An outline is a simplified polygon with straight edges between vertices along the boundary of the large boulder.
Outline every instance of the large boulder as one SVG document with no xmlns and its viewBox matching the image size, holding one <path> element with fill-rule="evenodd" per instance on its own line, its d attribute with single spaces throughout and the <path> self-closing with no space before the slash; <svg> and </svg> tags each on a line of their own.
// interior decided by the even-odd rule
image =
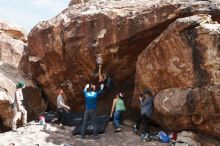
<svg viewBox="0 0 220 146">
<path fill-rule="evenodd" d="M 27 41 L 26 36 L 23 30 L 20 26 L 17 25 L 6 21 L 0 20 L 0 61 L 4 63 L 9 64 L 17 68 L 21 65 L 20 64 L 22 58 L 25 53 L 26 47 L 27 47 L 26 43 Z"/>
<path fill-rule="evenodd" d="M 180 131 L 190 129 L 200 131 L 219 138 L 220 119 L 219 115 L 220 113 L 219 108 L 220 74 L 219 70 L 220 64 L 219 40 L 220 36 L 220 24 L 212 20 L 210 15 L 194 15 L 192 16 L 178 19 L 174 22 L 141 53 L 138 58 L 136 69 L 134 100 L 133 104 L 138 105 L 136 94 L 141 93 L 144 88 L 150 88 L 156 95 L 154 103 L 155 110 L 154 115 L 154 121 L 164 128 L 174 131 Z"/>
<path fill-rule="evenodd" d="M 27 42 L 27 38 L 23 29 L 23 28 L 18 25 L 7 21 L 1 20 L 0 21 L 0 31 L 3 31 L 4 32 L 13 38 L 19 40 L 23 40 L 21 41 Z"/>
<path fill-rule="evenodd" d="M 220 138 L 220 85 L 215 85 L 213 86 L 206 86 L 198 88 L 193 89 L 189 88 L 183 89 L 177 88 L 173 88 L 167 89 L 158 93 L 154 99 L 154 115 L 153 119 L 159 124 L 164 127 L 172 131 L 193 130 L 201 131 L 204 133 Z"/>
<path fill-rule="evenodd" d="M 143 88 L 147 87 L 151 89 L 156 93 L 165 89 L 175 87 L 181 88 L 190 87 L 196 87 L 211 84 L 220 84 L 220 74 L 219 70 L 220 64 L 220 53 L 219 49 L 220 43 L 219 44 L 220 32 L 220 24 L 212 21 L 210 16 L 204 15 L 196 15 L 194 16 L 178 19 L 173 23 L 156 39 L 144 50 L 138 58 L 136 69 L 136 86 L 135 93 L 141 92 Z"/>
<path fill-rule="evenodd" d="M 26 37 L 21 27 L 11 23 L 4 21 L 0 21 L 0 90 L 0 111 L 1 109 L 0 118 L 2 123 L 0 123 L 0 129 L 5 130 L 11 127 L 11 124 L 13 113 L 11 105 L 14 101 L 17 81 L 25 81 L 27 87 L 23 90 L 25 101 L 25 105 L 28 112 L 28 120 L 35 119 L 38 114 L 46 109 L 46 104 L 42 97 L 42 90 L 37 87 L 34 82 L 33 82 L 20 70 L 23 57 L 27 48 L 25 37 Z M 23 67 L 25 68 L 29 66 Z"/>
<path fill-rule="evenodd" d="M 103 71 L 109 73 L 117 84 L 117 88 L 114 89 L 102 99 L 103 103 L 111 103 L 114 95 L 117 91 L 123 91 L 127 93 L 126 100 L 129 106 L 131 105 L 134 86 L 134 78 L 136 67 L 137 56 L 173 21 L 177 18 L 196 13 L 213 13 L 218 14 L 217 5 L 213 2 L 200 2 L 194 1 L 190 2 L 169 0 L 165 1 L 160 0 L 150 1 L 136 0 L 135 3 L 125 3 L 125 1 L 117 1 L 105 2 L 94 5 L 96 3 L 90 3 L 90 5 L 75 5 L 71 6 L 54 18 L 48 21 L 41 22 L 33 28 L 29 34 L 28 39 L 29 50 L 26 61 L 29 61 L 30 66 L 27 71 L 32 74 L 34 78 L 44 90 L 50 100 L 51 105 L 55 108 L 56 102 L 56 92 L 58 88 L 64 88 L 67 97 L 67 101 L 74 110 L 82 110 L 84 101 L 82 90 L 85 84 L 93 79 L 97 74 L 96 54 L 101 54 L 104 63 L 103 67 Z M 105 108 L 109 108 L 112 105 L 108 104 Z"/>
<path fill-rule="evenodd" d="M 37 118 L 37 117 L 40 113 L 45 111 L 47 107 L 46 103 L 42 97 L 42 90 L 35 85 L 31 80 L 24 76 L 24 74 L 16 68 L 7 64 L 1 64 L 0 67 L 0 95 L 1 93 L 0 102 L 0 110 L 1 108 L 0 119 L 1 117 L 3 124 L 1 128 L 0 126 L 1 130 L 2 128 L 6 129 L 11 127 L 11 124 L 13 116 L 13 112 L 11 106 L 11 105 L 14 101 L 16 88 L 16 84 L 20 81 L 24 81 L 27 88 L 23 89 L 24 101 L 25 108 L 27 109 L 28 113 L 28 120 L 32 120 Z"/>
<path fill-rule="evenodd" d="M 14 39 L 11 35 L 10 37 L 7 33 L 3 32 L 0 31 L 0 58 L 1 62 L 9 64 L 14 67 L 18 68 L 20 64 L 20 62 L 24 54 L 26 48 L 26 44 L 22 41 L 17 39 Z"/>
</svg>

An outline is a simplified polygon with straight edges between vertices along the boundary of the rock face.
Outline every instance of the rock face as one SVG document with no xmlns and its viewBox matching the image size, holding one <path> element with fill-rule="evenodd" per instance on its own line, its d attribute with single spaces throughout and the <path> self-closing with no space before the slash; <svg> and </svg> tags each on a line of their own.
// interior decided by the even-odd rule
<svg viewBox="0 0 220 146">
<path fill-rule="evenodd" d="M 184 89 L 176 88 L 172 88 L 162 91 L 156 95 L 154 100 L 155 108 L 154 120 L 158 122 L 161 126 L 165 127 L 170 130 L 180 131 L 184 129 L 191 129 L 198 130 L 213 136 L 219 137 L 220 133 L 219 134 L 220 126 L 220 101 L 219 103 L 220 98 L 219 93 L 220 95 L 220 85 L 216 85 L 214 86 L 210 86 L 192 89 L 188 88 Z"/>
<path fill-rule="evenodd" d="M 19 40 L 23 40 L 21 41 L 27 42 L 27 38 L 23 29 L 19 26 L 15 24 L 2 20 L 0 20 L 0 30 L 7 34 L 13 38 Z"/>
<path fill-rule="evenodd" d="M 0 92 L 2 96 L 1 95 L 0 102 L 0 107 L 1 111 L 0 116 L 3 122 L 3 127 L 0 127 L 2 129 L 6 130 L 11 127 L 11 123 L 13 116 L 13 112 L 10 104 L 14 102 L 14 96 L 16 88 L 16 85 L 18 81 L 24 81 L 26 85 L 26 89 L 23 89 L 24 100 L 24 104 L 28 112 L 28 120 L 32 120 L 37 118 L 38 114 L 46 110 L 47 106 L 45 102 L 42 98 L 42 90 L 37 87 L 34 83 L 24 76 L 22 72 L 18 70 L 18 69 L 6 64 L 1 64 L 0 67 L 0 86 L 1 90 Z"/>
<path fill-rule="evenodd" d="M 28 41 L 24 38 L 26 37 L 22 29 L 18 26 L 14 24 L 4 21 L 0 20 L 0 57 L 1 62 L 8 64 L 17 68 L 19 67 L 19 62 L 20 64 L 21 59 L 24 54 L 26 47 L 25 41 L 26 42 Z"/>
<path fill-rule="evenodd" d="M 6 63 L 11 65 L 17 68 L 19 67 L 20 61 L 21 60 L 26 47 L 26 45 L 23 41 L 15 39 L 12 37 L 8 35 L 3 32 L 0 32 L 0 44 L 1 58 L 0 58 L 3 63 Z"/>
<path fill-rule="evenodd" d="M 220 42 L 219 44 L 220 34 L 220 24 L 215 24 L 209 16 L 196 16 L 198 15 L 180 19 L 179 19 L 173 23 L 156 39 L 150 44 L 146 50 L 142 52 L 138 59 L 137 65 L 136 80 L 136 93 L 143 89 L 143 87 L 148 87 L 156 93 L 161 90 L 173 87 L 178 87 L 182 88 L 189 87 L 196 87 L 205 85 L 210 84 L 220 84 L 220 74 L 219 70 L 220 64 L 219 65 L 220 59 L 219 50 Z"/>
<path fill-rule="evenodd" d="M 162 1 L 158 0 L 154 1 L 148 1 L 136 0 L 135 3 L 120 1 L 104 2 L 95 6 L 91 5 L 74 5 L 65 10 L 56 17 L 49 21 L 43 22 L 35 26 L 30 33 L 28 37 L 29 48 L 27 57 L 30 62 L 30 68 L 27 70 L 42 87 L 50 100 L 51 105 L 55 108 L 56 102 L 56 91 L 60 88 L 64 89 L 69 103 L 73 110 L 83 110 L 84 100 L 82 93 L 82 89 L 87 82 L 91 81 L 96 77 L 97 73 L 96 54 L 101 54 L 103 61 L 103 72 L 109 73 L 114 80 L 117 88 L 112 89 L 111 93 L 106 93 L 103 99 L 104 103 L 110 103 L 116 92 L 123 91 L 127 93 L 126 100 L 128 106 L 131 105 L 134 86 L 134 81 L 137 57 L 161 32 L 165 30 L 168 25 L 178 17 L 182 17 L 196 13 L 211 13 L 218 12 L 217 6 L 212 2 L 200 2 L 194 1 L 191 3 L 183 1 Z M 105 107 L 110 108 L 110 104 Z"/>
<path fill-rule="evenodd" d="M 1 108 L 0 118 L 2 123 L 0 125 L 0 131 L 4 131 L 11 127 L 11 123 L 13 115 L 13 112 L 10 104 L 14 102 L 14 98 L 16 87 L 17 81 L 24 81 L 27 87 L 23 91 L 25 101 L 25 105 L 28 112 L 28 120 L 32 120 L 36 117 L 39 112 L 45 111 L 46 105 L 42 98 L 42 90 L 37 87 L 34 82 L 33 82 L 24 75 L 22 71 L 19 70 L 21 61 L 24 54 L 27 48 L 25 42 L 25 36 L 22 29 L 18 26 L 4 21 L 0 21 L 0 78 L 0 95 L 1 93 L 0 102 L 0 110 Z"/>
<path fill-rule="evenodd" d="M 69 4 L 69 6 L 76 5 L 77 4 L 81 4 L 82 2 L 82 0 L 71 0 Z M 84 0 L 84 2 L 88 2 L 90 0 Z"/>
<path fill-rule="evenodd" d="M 157 94 L 154 101 L 155 107 L 154 120 L 163 127 L 171 130 L 178 131 L 185 129 L 195 129 L 219 138 L 220 122 L 220 112 L 219 108 L 220 90 L 220 74 L 219 70 L 220 64 L 219 40 L 220 36 L 220 24 L 216 24 L 211 20 L 210 16 L 204 15 L 196 15 L 194 16 L 178 19 L 173 23 L 156 39 L 142 52 L 137 61 L 136 80 L 136 87 L 135 92 L 137 93 L 143 90 L 144 86 L 153 90 Z"/>
</svg>

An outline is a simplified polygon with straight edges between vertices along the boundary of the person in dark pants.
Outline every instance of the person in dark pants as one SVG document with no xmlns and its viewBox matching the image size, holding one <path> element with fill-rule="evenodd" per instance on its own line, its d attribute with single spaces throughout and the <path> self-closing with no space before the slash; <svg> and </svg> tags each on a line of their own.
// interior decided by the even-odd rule
<svg viewBox="0 0 220 146">
<path fill-rule="evenodd" d="M 84 94 L 86 101 L 86 110 L 84 114 L 83 127 L 82 125 L 81 134 L 81 138 L 84 139 L 84 136 L 86 131 L 89 118 L 91 118 L 91 120 L 93 127 L 93 134 L 95 139 L 99 138 L 98 134 L 97 136 L 96 125 L 96 113 L 97 101 L 97 97 L 99 97 L 104 87 L 103 83 L 100 87 L 100 90 L 96 91 L 96 86 L 92 84 L 87 84 L 85 88 L 84 89 Z"/>
<path fill-rule="evenodd" d="M 59 127 L 62 128 L 63 128 L 63 125 L 66 118 L 66 116 L 68 112 L 69 109 L 70 111 L 70 107 L 65 104 L 65 102 L 63 94 L 63 90 L 61 88 L 59 91 L 59 94 L 57 98 L 57 108 L 58 120 L 60 123 Z"/>
<path fill-rule="evenodd" d="M 137 124 L 133 126 L 133 130 L 136 135 L 138 130 L 140 126 L 140 124 L 143 120 L 144 122 L 144 130 L 143 128 L 142 136 L 145 137 L 148 135 L 149 131 L 149 123 L 150 123 L 153 110 L 153 97 L 151 91 L 148 89 L 144 89 L 144 92 L 142 96 L 140 98 L 139 96 L 141 110 L 141 114 L 138 119 L 136 123 Z"/>
</svg>

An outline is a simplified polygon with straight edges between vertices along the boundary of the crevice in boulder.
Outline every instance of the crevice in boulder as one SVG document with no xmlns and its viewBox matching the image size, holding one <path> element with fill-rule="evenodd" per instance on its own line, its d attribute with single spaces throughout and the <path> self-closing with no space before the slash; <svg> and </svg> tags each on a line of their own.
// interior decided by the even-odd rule
<svg viewBox="0 0 220 146">
<path fill-rule="evenodd" d="M 108 73 L 110 73 L 113 79 L 115 86 L 114 88 L 110 89 L 112 91 L 108 91 L 102 96 L 104 97 L 100 97 L 98 104 L 100 105 L 98 109 L 99 114 L 103 114 L 110 113 L 112 102 L 118 92 L 122 92 L 125 93 L 125 98 L 124 100 L 127 107 L 126 117 L 134 120 L 137 116 L 138 110 L 133 108 L 132 109 L 133 96 L 135 85 L 136 62 L 139 55 L 143 50 L 147 48 L 148 45 L 166 29 L 175 19 L 174 19 L 167 21 L 156 26 L 141 32 L 130 38 L 121 42 L 117 43 L 116 45 L 121 47 L 118 48 L 117 57 L 120 61 L 111 62 L 111 64 L 107 64 L 104 70 Z M 121 62 L 120 62 L 123 57 L 127 57 L 127 63 Z M 124 75 L 124 79 L 119 81 L 117 80 L 123 78 L 122 75 Z M 105 106 L 100 106 L 102 105 L 107 105 Z M 105 104 L 108 103 L 110 104 Z"/>
<path fill-rule="evenodd" d="M 197 46 L 196 43 L 197 33 L 195 29 L 192 29 L 188 28 L 188 29 L 183 32 L 183 33 L 187 39 L 188 44 L 192 47 L 192 54 L 193 66 L 195 74 L 197 79 L 197 83 L 196 83 L 198 86 L 199 87 L 205 84 L 209 83 L 209 78 L 210 80 L 209 76 L 210 76 L 207 71 L 201 68 L 201 65 L 204 64 L 203 60 L 204 60 L 202 55 L 198 49 L 200 49 L 195 47 Z M 205 76 L 206 78 L 203 77 Z"/>
</svg>

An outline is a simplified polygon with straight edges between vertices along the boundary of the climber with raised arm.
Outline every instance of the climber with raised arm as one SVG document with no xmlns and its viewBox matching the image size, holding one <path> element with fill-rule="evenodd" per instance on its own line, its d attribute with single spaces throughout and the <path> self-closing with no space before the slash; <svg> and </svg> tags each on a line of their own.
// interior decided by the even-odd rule
<svg viewBox="0 0 220 146">
<path fill-rule="evenodd" d="M 98 65 L 98 73 L 99 81 L 98 79 L 99 83 L 98 85 L 101 86 L 99 85 L 104 84 L 104 90 L 107 89 L 109 89 L 111 87 L 112 81 L 112 80 L 107 73 L 102 73 L 103 62 L 101 54 L 96 54 L 96 61 Z"/>
<path fill-rule="evenodd" d="M 57 107 L 58 121 L 60 122 L 59 126 L 60 128 L 64 128 L 63 125 L 65 121 L 66 117 L 67 114 L 70 109 L 70 107 L 65 104 L 64 94 L 62 89 L 60 89 L 58 94 L 57 101 Z"/>
<path fill-rule="evenodd" d="M 136 123 L 137 124 L 133 126 L 133 132 L 137 134 L 137 130 L 139 129 L 140 125 L 141 122 L 144 121 L 144 127 L 143 131 L 141 135 L 141 138 L 146 139 L 144 138 L 148 138 L 149 134 L 149 125 L 151 120 L 153 109 L 153 96 L 152 92 L 148 89 L 144 89 L 143 93 L 144 94 L 139 97 L 141 112 L 140 117 L 138 119 Z"/>
<path fill-rule="evenodd" d="M 97 103 L 97 99 L 101 94 L 102 91 L 104 87 L 103 83 L 102 86 L 101 84 L 100 90 L 96 91 L 96 86 L 92 84 L 87 84 L 84 89 L 83 92 L 85 97 L 86 103 L 86 110 L 84 114 L 83 127 L 82 125 L 81 134 L 81 138 L 84 139 L 85 133 L 86 131 L 89 118 L 90 118 L 92 123 L 93 129 L 93 133 L 94 139 L 100 138 L 99 137 L 97 133 L 96 122 L 96 113 Z"/>
<path fill-rule="evenodd" d="M 17 120 L 18 120 L 21 112 L 22 115 L 22 120 L 23 126 L 26 126 L 27 122 L 27 112 L 25 108 L 24 109 L 23 100 L 24 100 L 22 90 L 23 89 L 25 88 L 25 83 L 21 81 L 19 82 L 18 82 L 16 86 L 17 86 L 17 88 L 15 94 L 15 100 L 13 105 L 14 117 L 13 115 L 12 126 L 12 131 L 14 132 L 18 131 L 16 129 Z"/>
</svg>

